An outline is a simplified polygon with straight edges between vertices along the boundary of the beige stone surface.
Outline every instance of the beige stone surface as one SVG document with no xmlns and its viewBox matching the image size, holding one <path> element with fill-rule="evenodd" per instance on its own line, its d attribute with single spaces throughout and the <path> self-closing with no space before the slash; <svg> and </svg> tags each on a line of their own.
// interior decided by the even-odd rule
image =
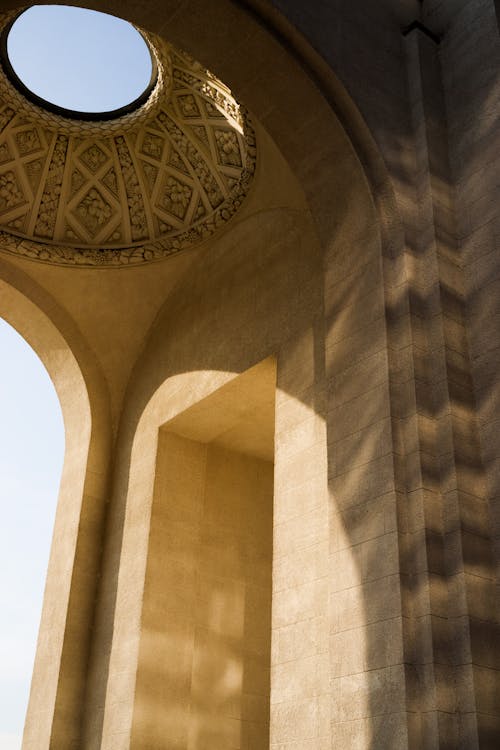
<svg viewBox="0 0 500 750">
<path fill-rule="evenodd" d="M 201 61 L 249 112 L 258 147 L 255 173 L 242 206 L 215 233 L 158 263 L 125 268 L 63 267 L 0 251 L 0 313 L 33 345 L 55 381 L 65 418 L 67 449 L 23 749 L 30 750 L 230 749 L 259 750 L 497 748 L 499 739 L 498 497 L 499 413 L 497 275 L 498 29 L 494 0 L 355 3 L 342 0 L 307 5 L 297 0 L 96 2 L 90 6 L 123 16 Z M 415 19 L 440 40 L 419 29 L 400 34 Z"/>
<path fill-rule="evenodd" d="M 272 361 L 248 371 L 165 424 L 159 435 L 144 593 L 136 684 L 134 690 L 131 747 L 163 747 L 167 736 L 173 747 L 202 748 L 212 744 L 223 747 L 264 745 L 268 743 L 271 628 L 271 591 L 274 411 L 275 374 Z"/>
</svg>

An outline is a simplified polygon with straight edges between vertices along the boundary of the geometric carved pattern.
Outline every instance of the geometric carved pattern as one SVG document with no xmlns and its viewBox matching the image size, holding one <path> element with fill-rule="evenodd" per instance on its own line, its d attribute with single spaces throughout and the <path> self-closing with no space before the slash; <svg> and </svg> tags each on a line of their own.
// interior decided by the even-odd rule
<svg viewBox="0 0 500 750">
<path fill-rule="evenodd" d="M 18 131 L 15 137 L 16 144 L 20 155 L 25 155 L 39 150 L 41 145 L 39 136 L 36 128 L 29 128 L 31 129 Z"/>
<path fill-rule="evenodd" d="M 79 158 L 88 169 L 94 174 L 98 171 L 107 160 L 107 156 L 96 143 L 94 143 L 80 154 Z"/>
<path fill-rule="evenodd" d="M 12 171 L 8 171 L 0 175 L 0 211 L 6 211 L 19 205 L 19 204 L 24 202 L 24 197 L 17 181 L 15 173 Z"/>
<path fill-rule="evenodd" d="M 0 249 L 38 259 L 66 264 L 91 265 L 111 263 L 133 264 L 162 258 L 209 237 L 237 211 L 248 190 L 256 166 L 255 135 L 245 113 L 222 83 L 188 56 L 156 37 L 146 34 L 160 75 L 148 101 L 136 111 L 111 121 L 81 122 L 50 113 L 26 100 L 12 86 L 5 74 L 0 71 Z M 0 29 L 10 19 L 10 13 L 0 17 Z"/>
<path fill-rule="evenodd" d="M 38 209 L 34 233 L 35 235 L 50 239 L 54 236 L 57 216 L 62 189 L 62 184 L 66 163 L 66 154 L 68 146 L 68 138 L 64 135 L 58 135 L 56 138 L 48 172 Z"/>
<path fill-rule="evenodd" d="M 160 200 L 162 208 L 176 218 L 182 220 L 184 219 L 193 194 L 193 188 L 178 178 L 171 175 L 167 175 L 162 187 Z"/>
<path fill-rule="evenodd" d="M 92 236 L 96 236 L 97 232 L 108 224 L 113 212 L 111 206 L 103 198 L 99 191 L 95 188 L 91 188 L 90 190 L 80 202 L 76 208 L 75 213 L 80 222 L 85 226 Z"/>
<path fill-rule="evenodd" d="M 218 156 L 223 165 L 241 166 L 241 156 L 236 133 L 234 131 L 227 129 L 223 130 L 216 128 L 215 133 L 218 149 Z"/>
</svg>

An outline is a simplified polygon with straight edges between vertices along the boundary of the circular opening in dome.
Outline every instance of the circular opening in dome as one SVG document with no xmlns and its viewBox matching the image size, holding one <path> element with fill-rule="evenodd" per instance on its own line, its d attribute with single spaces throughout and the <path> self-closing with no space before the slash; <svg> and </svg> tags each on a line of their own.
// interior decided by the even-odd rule
<svg viewBox="0 0 500 750">
<path fill-rule="evenodd" d="M 78 7 L 54 5 L 32 6 L 20 13 L 3 35 L 3 63 L 12 81 L 21 92 L 36 103 L 60 114 L 85 120 L 108 119 L 123 115 L 141 105 L 147 98 L 155 82 L 156 71 L 148 44 L 140 33 L 132 24 L 111 15 Z"/>
</svg>

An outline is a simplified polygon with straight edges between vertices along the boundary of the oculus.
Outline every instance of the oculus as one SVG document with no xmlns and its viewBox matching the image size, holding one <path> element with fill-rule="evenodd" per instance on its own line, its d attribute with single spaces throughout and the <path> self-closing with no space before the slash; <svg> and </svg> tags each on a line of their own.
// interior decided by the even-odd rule
<svg viewBox="0 0 500 750">
<path fill-rule="evenodd" d="M 156 73 L 149 47 L 141 33 L 129 23 L 114 16 L 78 7 L 41 5 L 22 11 L 5 30 L 3 36 L 3 63 L 12 81 L 21 92 L 36 103 L 67 116 L 83 119 L 106 119 L 117 116 L 136 107 L 146 99 L 153 85 Z"/>
<path fill-rule="evenodd" d="M 250 118 L 225 85 L 196 61 L 161 38 L 142 30 L 139 35 L 153 61 L 154 79 L 140 104 L 96 117 L 55 109 L 21 91 L 5 64 L 0 69 L 0 250 L 45 262 L 83 266 L 128 265 L 156 261 L 203 241 L 222 229 L 239 209 L 251 186 L 257 163 L 256 141 Z M 7 40 L 24 13 L 0 14 L 0 34 Z"/>
</svg>

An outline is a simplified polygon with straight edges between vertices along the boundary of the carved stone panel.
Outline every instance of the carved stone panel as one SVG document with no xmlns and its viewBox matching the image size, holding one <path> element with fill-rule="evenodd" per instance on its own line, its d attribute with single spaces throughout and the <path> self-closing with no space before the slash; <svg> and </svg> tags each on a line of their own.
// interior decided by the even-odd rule
<svg viewBox="0 0 500 750">
<path fill-rule="evenodd" d="M 255 138 L 248 117 L 226 86 L 191 58 L 155 36 L 145 34 L 154 58 L 159 76 L 147 102 L 135 111 L 111 121 L 82 122 L 49 112 L 25 99 L 9 80 L 5 72 L 0 69 L 0 249 L 36 259 L 66 264 L 129 264 L 159 259 L 203 240 L 224 225 L 238 209 L 250 185 L 256 162 Z M 4 27 L 13 16 L 4 13 L 0 27 Z"/>
</svg>

